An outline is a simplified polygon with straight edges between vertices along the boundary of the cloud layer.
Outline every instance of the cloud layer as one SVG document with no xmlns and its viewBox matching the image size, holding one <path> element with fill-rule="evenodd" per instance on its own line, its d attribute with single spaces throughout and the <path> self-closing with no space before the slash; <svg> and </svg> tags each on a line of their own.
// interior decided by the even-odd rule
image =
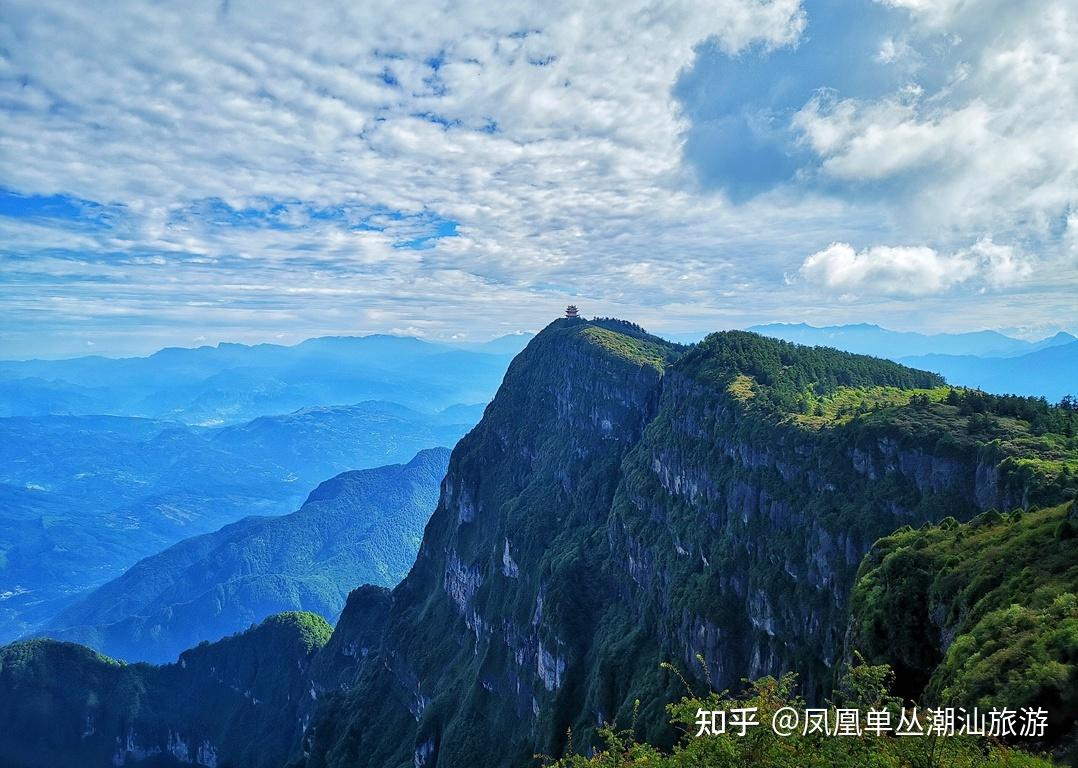
<svg viewBox="0 0 1078 768">
<path fill-rule="evenodd" d="M 28 354 L 46 337 L 55 351 L 75 351 L 87 342 L 123 350 L 194 340 L 292 338 L 326 332 L 405 331 L 435 336 L 484 335 L 540 326 L 571 295 L 590 313 L 627 315 L 665 330 L 712 328 L 769 319 L 872 319 L 909 296 L 946 298 L 957 305 L 948 322 L 982 325 L 1020 290 L 1036 324 L 1075 323 L 1058 310 L 1075 281 L 1077 61 L 1065 31 L 1075 23 L 1075 0 L 1048 0 L 1037 13 L 1003 9 L 1003 35 L 980 28 L 991 1 L 866 3 L 862 26 L 841 30 L 844 40 L 865 32 L 857 55 L 887 74 L 867 84 L 799 65 L 840 30 L 820 25 L 829 4 L 783 0 L 607 4 L 545 3 L 508 8 L 488 3 L 327 3 L 303 9 L 288 4 L 235 2 L 173 8 L 132 1 L 97 8 L 46 0 L 8 3 L 0 23 L 0 270 L 0 357 Z M 751 60 L 771 90 L 804 69 L 800 88 L 760 104 L 754 84 L 708 78 L 712 61 L 736 68 Z M 883 297 L 856 308 L 848 306 L 852 295 Z M 701 159 L 713 158 L 711 178 L 698 174 Z M 702 108 L 723 101 L 733 118 Z"/>
</svg>

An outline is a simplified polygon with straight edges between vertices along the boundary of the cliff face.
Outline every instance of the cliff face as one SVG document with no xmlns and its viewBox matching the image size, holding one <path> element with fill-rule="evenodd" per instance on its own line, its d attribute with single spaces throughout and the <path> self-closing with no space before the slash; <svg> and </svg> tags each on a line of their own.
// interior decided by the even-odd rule
<svg viewBox="0 0 1078 768">
<path fill-rule="evenodd" d="M 603 526 L 615 492 L 621 460 L 639 440 L 657 405 L 663 364 L 677 353 L 675 347 L 619 324 L 625 334 L 595 324 L 565 320 L 551 326 L 511 365 L 501 389 L 480 423 L 454 450 L 438 507 L 430 522 L 413 571 L 397 589 L 380 655 L 382 672 L 366 682 L 372 697 L 382 697 L 371 716 L 380 727 L 366 729 L 347 722 L 327 722 L 312 747 L 311 765 L 469 764 L 476 754 L 499 752 L 501 761 L 529 759 L 536 744 L 552 742 L 569 725 L 571 711 L 555 705 L 576 699 L 590 643 L 589 609 L 602 604 L 614 589 L 602 572 Z M 362 685 L 353 695 L 357 712 L 368 706 Z"/>
<path fill-rule="evenodd" d="M 877 538 L 931 521 L 971 519 L 985 509 L 1045 503 L 1073 489 L 1074 439 L 1039 433 L 1028 420 L 988 412 L 978 398 L 947 391 L 938 377 L 875 359 L 795 346 L 745 333 L 716 334 L 688 351 L 619 321 L 559 320 L 540 333 L 515 360 L 482 420 L 455 448 L 414 567 L 392 593 L 368 587 L 353 593 L 327 645 L 297 659 L 287 654 L 261 751 L 243 752 L 233 742 L 208 741 L 236 765 L 268 765 L 286 755 L 305 768 L 476 768 L 532 765 L 535 752 L 558 756 L 569 746 L 586 751 L 601 722 L 627 723 L 639 698 L 638 736 L 660 744 L 671 739 L 664 705 L 685 692 L 677 678 L 659 668 L 671 661 L 700 687 L 737 688 L 743 678 L 796 671 L 810 700 L 828 694 L 851 621 L 848 606 L 859 565 Z M 246 700 L 261 688 L 218 661 L 175 688 L 195 698 L 196 685 L 222 686 Z M 204 714 L 186 710 L 156 730 L 159 745 L 181 727 L 190 753 L 192 733 L 207 733 Z M 1032 408 L 1037 418 L 1055 418 L 1044 406 L 1014 401 L 1010 411 Z M 232 658 L 213 647 L 182 659 Z"/>
<path fill-rule="evenodd" d="M 990 507 L 1012 508 L 1023 495 L 1001 478 L 1000 460 L 973 443 L 946 451 L 907 434 L 881 416 L 819 430 L 788 423 L 775 423 L 715 384 L 675 366 L 665 378 L 658 414 L 622 468 L 623 476 L 608 528 L 611 565 L 621 573 L 638 621 L 650 626 L 662 649 L 682 667 L 709 678 L 717 689 L 736 688 L 741 679 L 797 670 L 807 698 L 819 700 L 830 687 L 834 662 L 842 655 L 848 597 L 860 561 L 876 539 L 906 525 L 917 526 L 950 514 L 962 520 Z"/>
<path fill-rule="evenodd" d="M 848 598 L 859 563 L 874 541 L 902 526 L 953 516 L 963 520 L 990 506 L 1009 507 L 1028 495 L 1022 478 L 1006 469 L 1005 450 L 974 434 L 950 437 L 958 409 L 916 394 L 941 385 L 937 377 L 884 362 L 826 350 L 807 350 L 745 334 L 718 334 L 673 362 L 680 350 L 618 322 L 558 321 L 540 334 L 516 360 L 480 424 L 457 447 L 415 566 L 393 596 L 379 660 L 348 698 L 321 719 L 310 740 L 310 766 L 458 766 L 526 764 L 536 752 L 560 754 L 570 726 L 578 749 L 585 748 L 597 723 L 628 718 L 634 698 L 641 699 L 640 727 L 647 738 L 666 739 L 664 706 L 677 689 L 657 665 L 665 659 L 718 689 L 737 686 L 742 678 L 798 670 L 809 698 L 819 699 L 829 688 L 846 631 Z M 875 398 L 848 419 L 826 410 L 853 391 Z M 804 416 L 793 406 L 811 397 L 822 416 Z"/>
</svg>

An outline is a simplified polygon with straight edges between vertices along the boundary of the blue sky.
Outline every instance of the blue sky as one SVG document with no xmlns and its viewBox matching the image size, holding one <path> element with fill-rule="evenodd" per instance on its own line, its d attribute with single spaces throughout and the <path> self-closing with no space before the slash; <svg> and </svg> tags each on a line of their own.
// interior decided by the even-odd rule
<svg viewBox="0 0 1078 768">
<path fill-rule="evenodd" d="M 926 332 L 996 328 L 1034 337 L 1078 326 L 1078 55 L 1071 31 L 1078 27 L 1078 0 L 1019 3 L 985 0 L 726 0 L 694 2 L 502 5 L 488 3 L 326 3 L 313 10 L 272 3 L 197 4 L 177 10 L 120 1 L 106 14 L 63 1 L 6 3 L 0 26 L 0 357 L 143 352 L 170 344 L 300 339 L 319 334 L 385 332 L 477 340 L 542 326 L 572 299 L 586 314 L 627 316 L 658 332 L 699 331 L 772 321 L 863 322 Z"/>
</svg>

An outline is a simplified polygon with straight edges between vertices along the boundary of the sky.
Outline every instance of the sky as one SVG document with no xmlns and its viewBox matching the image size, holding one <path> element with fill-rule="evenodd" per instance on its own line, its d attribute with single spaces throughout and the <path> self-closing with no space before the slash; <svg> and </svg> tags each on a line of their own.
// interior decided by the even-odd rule
<svg viewBox="0 0 1078 768">
<path fill-rule="evenodd" d="M 659 333 L 703 331 L 779 321 L 824 324 L 859 322 L 930 332 L 996 329 L 1031 338 L 1078 327 L 1078 0 L 722 0 L 681 2 L 319 2 L 148 3 L 5 0 L 0 19 L 0 358 L 145 353 L 166 345 L 299 340 L 316 335 L 382 332 L 475 341 L 544 325 L 572 301 L 585 315 L 623 316 Z"/>
</svg>

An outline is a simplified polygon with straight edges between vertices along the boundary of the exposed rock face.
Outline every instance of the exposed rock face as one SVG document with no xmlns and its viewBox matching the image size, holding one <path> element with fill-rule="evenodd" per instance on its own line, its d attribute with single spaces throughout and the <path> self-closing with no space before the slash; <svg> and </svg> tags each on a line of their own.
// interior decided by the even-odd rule
<svg viewBox="0 0 1078 768">
<path fill-rule="evenodd" d="M 662 707 L 677 690 L 655 670 L 666 659 L 699 679 L 709 676 L 715 688 L 736 687 L 742 678 L 797 670 L 811 700 L 826 694 L 842 649 L 848 597 L 860 561 L 876 539 L 902 526 L 953 515 L 961 519 L 1020 498 L 1000 475 L 998 456 L 957 447 L 938 454 L 877 422 L 814 430 L 752 415 L 741 401 L 705 375 L 707 350 L 670 365 L 679 351 L 624 324 L 562 320 L 551 325 L 515 361 L 482 422 L 457 446 L 414 570 L 395 592 L 377 672 L 352 693 L 352 710 L 369 707 L 378 729 L 359 727 L 336 712 L 320 722 L 308 765 L 523 766 L 535 752 L 560 753 L 566 728 L 572 726 L 579 750 L 600 718 L 627 717 L 634 698 L 641 697 L 643 734 L 662 741 L 665 719 Z"/>
<path fill-rule="evenodd" d="M 337 626 L 326 645 L 317 654 L 310 667 L 309 684 L 305 680 L 303 687 L 314 692 L 313 699 L 318 699 L 329 693 L 351 689 L 366 667 L 368 661 L 379 649 L 382 632 L 392 601 L 390 591 L 382 587 L 365 585 L 354 590 L 350 593 Z M 314 706 L 303 707 L 305 718 L 314 712 Z"/>
<path fill-rule="evenodd" d="M 807 697 L 817 700 L 829 688 L 834 661 L 841 656 L 846 605 L 858 565 L 873 541 L 906 523 L 919 524 L 939 512 L 922 504 L 924 497 L 948 495 L 973 500 L 977 460 L 934 456 L 918 450 L 901 449 L 893 438 L 863 441 L 852 427 L 841 436 L 778 425 L 753 430 L 744 412 L 725 395 L 680 372 L 676 366 L 666 375 L 658 416 L 622 469 L 623 479 L 612 514 L 609 538 L 612 566 L 624 570 L 639 622 L 649 625 L 664 653 L 704 677 L 698 658 L 703 658 L 715 689 L 736 687 L 742 678 L 797 670 Z M 964 501 L 950 513 L 966 517 L 979 509 L 976 501 Z M 858 506 L 856 515 L 843 507 Z M 857 445 L 842 451 L 842 443 Z"/>
<path fill-rule="evenodd" d="M 638 443 L 657 406 L 662 374 L 661 367 L 620 356 L 581 334 L 593 325 L 566 319 L 542 334 L 510 368 L 499 397 L 489 406 L 483 422 L 457 445 L 443 489 L 443 497 L 428 527 L 414 570 L 396 591 L 380 659 L 395 696 L 377 711 L 386 723 L 376 731 L 355 732 L 358 764 L 377 764 L 368 754 L 381 755 L 382 764 L 464 765 L 482 738 L 502 760 L 530 758 L 534 745 L 547 743 L 570 722 L 550 707 L 554 701 L 574 697 L 591 640 L 579 597 L 594 591 L 593 600 L 615 591 L 600 572 L 606 545 L 600 534 L 616 489 L 617 469 L 627 452 Z M 312 745 L 311 765 L 324 765 L 323 749 L 342 735 L 343 728 L 327 734 L 329 741 Z M 660 354 L 672 354 L 674 347 L 640 336 Z M 457 691 L 467 699 L 444 695 L 462 679 L 471 680 Z M 492 729 L 474 724 L 482 717 L 498 723 Z M 416 735 L 406 743 L 398 743 L 408 731 Z"/>
</svg>

